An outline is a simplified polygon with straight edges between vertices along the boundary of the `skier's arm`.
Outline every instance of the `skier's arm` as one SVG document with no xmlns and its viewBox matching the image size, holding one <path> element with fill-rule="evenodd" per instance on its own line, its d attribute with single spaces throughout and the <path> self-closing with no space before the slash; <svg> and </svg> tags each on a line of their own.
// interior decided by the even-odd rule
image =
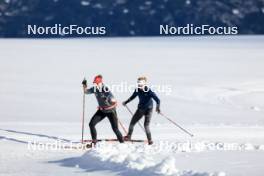
<svg viewBox="0 0 264 176">
<path fill-rule="evenodd" d="M 131 97 L 127 100 L 123 102 L 123 105 L 125 105 L 134 99 L 138 94 L 137 90 L 135 90 Z"/>
<path fill-rule="evenodd" d="M 160 112 L 160 100 L 156 94 L 156 93 L 150 90 L 151 97 L 153 98 L 156 103 L 156 110 L 159 114 Z"/>
<path fill-rule="evenodd" d="M 84 93 L 87 94 L 93 94 L 95 92 L 95 88 L 93 87 L 89 88 L 89 89 L 86 87 L 84 87 Z"/>
</svg>

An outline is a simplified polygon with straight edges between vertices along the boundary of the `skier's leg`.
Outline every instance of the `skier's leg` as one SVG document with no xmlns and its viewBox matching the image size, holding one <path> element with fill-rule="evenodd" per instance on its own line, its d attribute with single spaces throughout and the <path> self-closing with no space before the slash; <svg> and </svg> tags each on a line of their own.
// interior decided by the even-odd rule
<svg viewBox="0 0 264 176">
<path fill-rule="evenodd" d="M 141 110 L 137 109 L 137 110 L 133 116 L 129 126 L 129 131 L 127 137 L 130 138 L 131 138 L 131 134 L 132 135 L 135 124 L 141 119 L 144 114 L 145 113 Z"/>
<path fill-rule="evenodd" d="M 93 116 L 90 121 L 89 124 L 91 134 L 92 138 L 92 139 L 95 143 L 97 139 L 97 134 L 95 126 L 96 124 L 105 118 L 106 114 L 104 113 L 100 110 L 98 110 Z"/>
<path fill-rule="evenodd" d="M 112 110 L 114 111 L 107 113 L 107 116 L 111 124 L 111 126 L 118 139 L 120 143 L 123 143 L 124 141 L 123 137 L 121 133 L 118 128 L 118 120 L 116 110 Z"/>
<path fill-rule="evenodd" d="M 145 116 L 144 126 L 147 138 L 149 142 L 151 141 L 152 143 L 152 139 L 150 129 L 149 127 L 152 115 L 152 109 L 150 109 L 146 111 Z"/>
</svg>

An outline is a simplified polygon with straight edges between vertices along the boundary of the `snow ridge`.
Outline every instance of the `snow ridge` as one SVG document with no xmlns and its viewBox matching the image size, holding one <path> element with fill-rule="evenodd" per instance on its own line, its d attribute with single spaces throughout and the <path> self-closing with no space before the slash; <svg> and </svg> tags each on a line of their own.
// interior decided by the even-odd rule
<svg viewBox="0 0 264 176">
<path fill-rule="evenodd" d="M 75 167 L 79 167 L 83 169 L 89 170 L 89 168 L 96 168 L 100 170 L 110 170 L 116 172 L 122 173 L 125 175 L 133 175 L 140 172 L 140 175 L 163 175 L 186 176 L 223 176 L 227 175 L 223 172 L 215 172 L 211 173 L 207 172 L 199 172 L 191 170 L 184 170 L 182 171 L 177 168 L 175 162 L 175 158 L 171 156 L 166 156 L 162 159 L 155 159 L 155 155 L 150 155 L 147 149 L 143 151 L 139 149 L 143 146 L 138 146 L 126 144 L 114 144 L 110 145 L 107 145 L 94 148 L 87 152 L 79 158 L 76 158 L 68 160 L 64 164 L 68 165 L 69 163 L 73 164 L 74 162 Z M 150 146 L 148 150 L 152 150 Z"/>
</svg>

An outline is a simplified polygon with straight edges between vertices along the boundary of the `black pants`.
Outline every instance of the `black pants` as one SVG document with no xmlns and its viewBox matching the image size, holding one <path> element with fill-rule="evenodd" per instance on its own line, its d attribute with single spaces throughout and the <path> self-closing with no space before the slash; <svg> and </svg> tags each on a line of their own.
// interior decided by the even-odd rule
<svg viewBox="0 0 264 176">
<path fill-rule="evenodd" d="M 132 135 L 135 124 L 144 116 L 145 116 L 144 125 L 145 130 L 146 134 L 148 140 L 152 140 L 151 135 L 150 128 L 149 130 L 149 125 L 151 120 L 152 114 L 152 109 L 148 109 L 144 110 L 140 109 L 137 109 L 137 110 L 133 116 L 129 126 L 129 129 L 128 136 L 131 136 Z"/>
<path fill-rule="evenodd" d="M 111 126 L 116 136 L 119 141 L 120 142 L 124 142 L 123 137 L 121 133 L 118 128 L 118 120 L 116 110 L 112 110 L 107 112 L 104 112 L 100 110 L 98 110 L 94 115 L 90 121 L 89 125 L 92 138 L 93 141 L 95 141 L 97 140 L 97 136 L 96 127 L 95 129 L 96 124 L 102 120 L 106 117 L 108 118 L 111 124 Z"/>
</svg>

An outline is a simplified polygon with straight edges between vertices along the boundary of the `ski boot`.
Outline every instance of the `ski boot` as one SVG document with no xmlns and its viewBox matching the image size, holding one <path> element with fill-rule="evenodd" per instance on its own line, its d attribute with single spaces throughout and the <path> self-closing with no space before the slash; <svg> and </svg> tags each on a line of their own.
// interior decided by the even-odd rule
<svg viewBox="0 0 264 176">
<path fill-rule="evenodd" d="M 148 140 L 148 145 L 152 145 L 153 143 L 153 141 L 152 140 Z"/>
<path fill-rule="evenodd" d="M 126 135 L 125 137 L 124 135 L 124 141 L 130 141 L 131 140 L 131 136 L 130 135 Z"/>
<path fill-rule="evenodd" d="M 92 148 L 96 146 L 96 142 L 98 141 L 92 141 L 92 142 L 85 145 L 86 150 L 87 149 Z"/>
</svg>

